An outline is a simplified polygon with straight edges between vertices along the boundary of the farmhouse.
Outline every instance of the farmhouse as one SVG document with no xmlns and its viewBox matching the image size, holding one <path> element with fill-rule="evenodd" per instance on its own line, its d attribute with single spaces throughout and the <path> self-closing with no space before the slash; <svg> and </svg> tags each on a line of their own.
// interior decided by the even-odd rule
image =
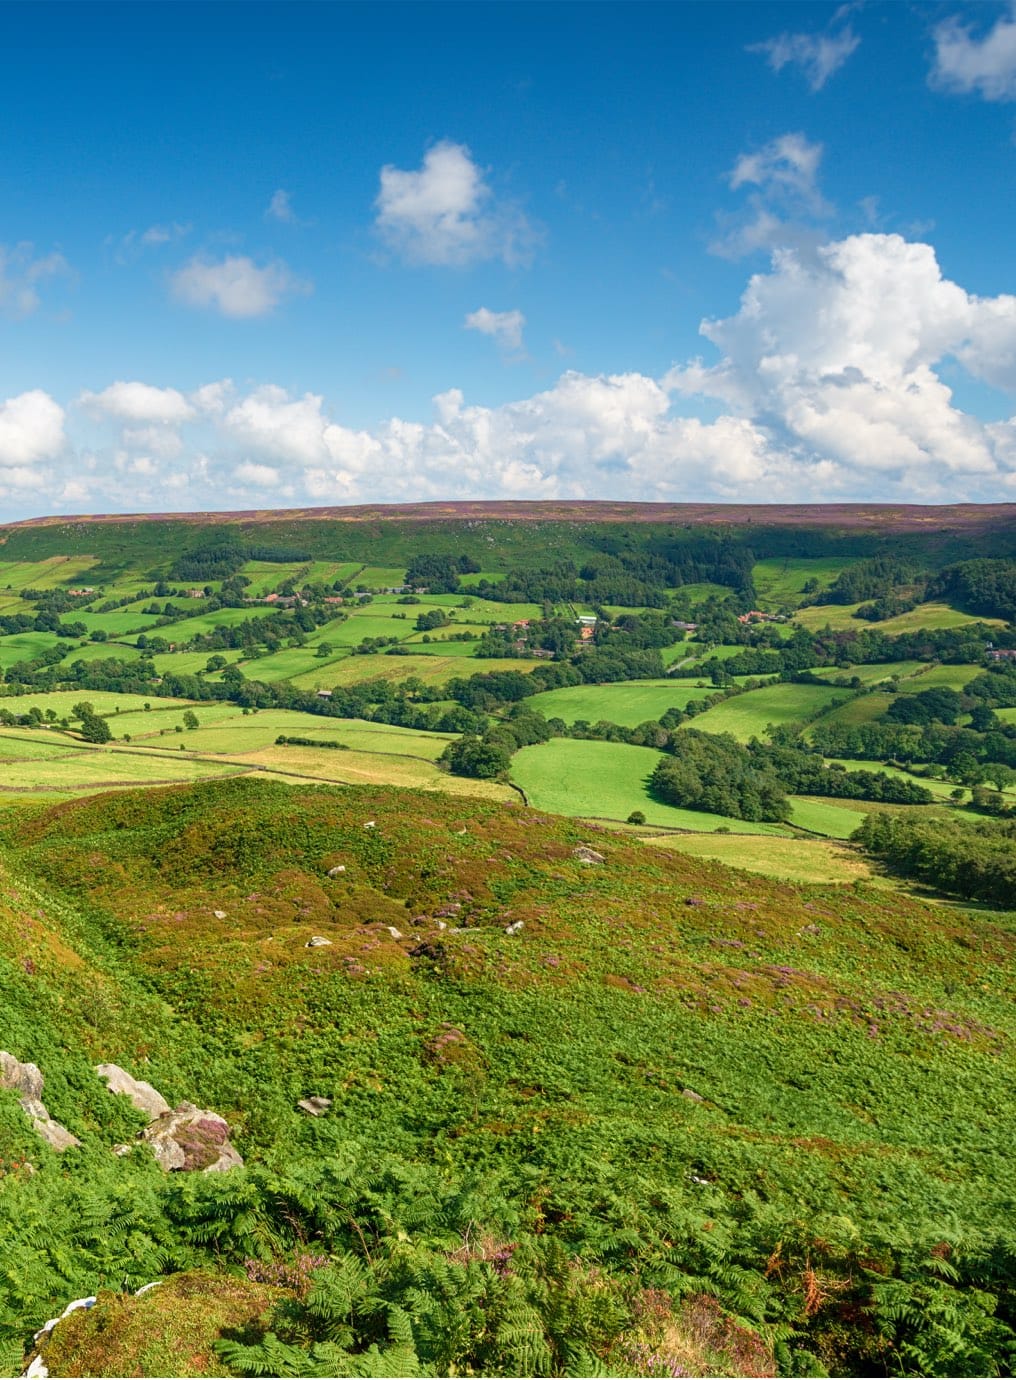
<svg viewBox="0 0 1016 1380">
<path fill-rule="evenodd" d="M 990 649 L 987 653 L 988 659 L 996 661 L 1005 660 L 1016 659 L 1016 649 Z"/>
</svg>

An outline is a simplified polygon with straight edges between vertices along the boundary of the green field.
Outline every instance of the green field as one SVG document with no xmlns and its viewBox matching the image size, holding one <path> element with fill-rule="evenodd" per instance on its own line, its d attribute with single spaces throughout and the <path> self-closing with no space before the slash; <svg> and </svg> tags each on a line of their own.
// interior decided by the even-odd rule
<svg viewBox="0 0 1016 1380">
<path fill-rule="evenodd" d="M 662 755 L 653 749 L 621 744 L 563 738 L 521 749 L 512 759 L 510 779 L 524 791 L 530 804 L 538 809 L 577 818 L 625 820 L 632 811 L 642 810 L 649 825 L 698 831 L 727 828 L 736 833 L 780 834 L 788 832 L 779 825 L 751 823 L 702 812 L 678 809 L 655 801 L 647 791 L 648 778 Z"/>
<path fill-rule="evenodd" d="M 526 703 L 549 718 L 559 718 L 570 724 L 580 720 L 592 723 L 602 720 L 632 728 L 649 720 L 657 720 L 670 707 L 684 709 L 690 699 L 700 699 L 715 691 L 715 687 L 703 683 L 700 679 L 680 678 L 675 676 L 671 679 L 566 687 L 544 692 L 530 698 Z"/>
<path fill-rule="evenodd" d="M 79 580 L 91 585 L 87 572 L 98 563 L 94 556 L 74 556 L 60 555 L 37 561 L 14 562 L 0 561 L 0 589 L 12 590 L 33 589 L 51 589 L 74 586 Z"/>
<path fill-rule="evenodd" d="M 669 834 L 643 838 L 645 843 L 678 851 L 690 857 L 710 859 L 742 870 L 792 882 L 818 885 L 845 884 L 871 879 L 873 875 L 870 867 L 861 855 L 839 844 L 815 839 L 746 836 L 742 834 L 718 835 Z"/>
<path fill-rule="evenodd" d="M 1005 626 L 1003 619 L 975 618 L 940 602 L 927 602 L 909 612 L 873 625 L 852 616 L 862 604 L 844 605 L 819 605 L 798 610 L 794 616 L 795 621 L 809 630 L 820 630 L 828 626 L 835 630 L 850 629 L 858 632 L 867 627 L 876 627 L 880 631 L 889 635 L 926 630 L 961 627 L 976 622 L 997 627 Z"/>
<path fill-rule="evenodd" d="M 818 580 L 823 588 L 829 587 L 846 567 L 853 563 L 850 559 L 832 557 L 824 558 L 795 558 L 756 561 L 752 575 L 761 608 L 769 610 L 784 606 L 796 607 L 802 598 L 804 585 L 813 579 Z"/>
<path fill-rule="evenodd" d="M 790 797 L 792 805 L 791 823 L 802 829 L 834 839 L 846 839 L 863 823 L 865 812 L 821 798 L 798 796 Z"/>
<path fill-rule="evenodd" d="M 55 645 L 59 645 L 51 633 L 41 632 L 26 632 L 13 634 L 0 638 L 0 669 L 4 669 L 21 662 L 32 660 Z M 65 644 L 68 648 L 75 644 L 68 639 Z"/>
<path fill-rule="evenodd" d="M 848 669 L 830 666 L 812 668 L 811 673 L 817 677 L 829 681 L 840 679 L 857 679 L 866 686 L 895 678 L 905 680 L 923 670 L 927 664 L 916 660 L 904 660 L 888 663 L 851 665 Z"/>
<path fill-rule="evenodd" d="M 855 726 L 876 721 L 884 715 L 892 703 L 892 695 L 876 692 L 856 696 L 845 704 L 832 708 L 806 727 L 803 733 L 804 739 L 809 740 L 813 729 L 820 726 L 842 725 Z"/>
<path fill-rule="evenodd" d="M 832 705 L 835 700 L 847 698 L 849 692 L 830 687 L 799 684 L 784 683 L 767 685 L 728 700 L 689 721 L 688 726 L 709 733 L 728 733 L 744 743 L 754 736 L 764 736 L 768 725 L 782 725 L 802 721 Z"/>
</svg>

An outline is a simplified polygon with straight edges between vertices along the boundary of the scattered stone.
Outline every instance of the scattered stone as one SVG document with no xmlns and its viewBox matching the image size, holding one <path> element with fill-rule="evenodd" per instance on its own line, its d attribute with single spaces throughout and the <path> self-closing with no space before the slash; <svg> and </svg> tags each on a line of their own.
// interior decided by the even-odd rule
<svg viewBox="0 0 1016 1380">
<path fill-rule="evenodd" d="M 604 855 L 593 849 L 584 845 L 580 845 L 572 850 L 572 856 L 580 862 L 584 864 L 602 864 L 606 861 Z"/>
<path fill-rule="evenodd" d="M 702 897 L 693 896 L 685 898 L 685 906 L 701 906 L 707 904 Z"/>
<path fill-rule="evenodd" d="M 518 920 L 505 927 L 505 934 L 511 936 L 512 936 L 520 932 L 524 927 L 524 921 Z"/>
<path fill-rule="evenodd" d="M 448 927 L 445 921 L 438 919 L 436 922 L 437 928 L 440 930 L 444 930 L 448 928 Z"/>
<path fill-rule="evenodd" d="M 327 875 L 329 877 L 334 877 L 344 873 L 346 869 L 345 865 L 336 865 L 328 870 Z"/>
<path fill-rule="evenodd" d="M 376 828 L 376 821 L 371 820 L 364 823 L 363 828 L 366 829 L 372 829 Z"/>
<path fill-rule="evenodd" d="M 463 836 L 467 834 L 467 830 L 464 826 L 463 828 L 455 831 L 454 832 L 456 836 Z"/>
<path fill-rule="evenodd" d="M 310 948 L 323 947 L 332 945 L 332 941 L 323 936 L 315 935 L 308 940 L 305 947 Z"/>
<path fill-rule="evenodd" d="M 42 1358 L 41 1354 L 34 1357 L 24 1374 L 25 1380 L 48 1380 L 49 1375 L 49 1371 Z"/>
<path fill-rule="evenodd" d="M 420 943 L 409 952 L 410 958 L 419 959 L 429 959 L 435 961 L 443 961 L 446 956 L 446 950 L 444 944 L 439 941 L 425 941 Z"/>
<path fill-rule="evenodd" d="M 307 1098 L 299 1100 L 295 1105 L 300 1109 L 315 1117 L 322 1115 L 332 1104 L 332 1099 L 325 1096 L 313 1095 Z"/>
<path fill-rule="evenodd" d="M 194 1104 L 185 1101 L 150 1124 L 142 1133 L 142 1139 L 151 1147 L 157 1161 L 164 1170 L 221 1172 L 243 1165 L 243 1159 L 230 1142 L 228 1123 L 214 1112 L 197 1108 Z"/>
<path fill-rule="evenodd" d="M 118 1143 L 112 1147 L 112 1153 L 118 1157 L 122 1157 L 130 1154 L 133 1147 L 130 1144 Z"/>
<path fill-rule="evenodd" d="M 50 1319 L 34 1335 L 34 1341 L 38 1343 L 42 1338 L 49 1335 L 59 1322 L 74 1312 L 83 1309 L 89 1310 L 96 1304 L 96 1296 L 88 1296 L 72 1301 L 57 1318 Z"/>
<path fill-rule="evenodd" d="M 96 1066 L 96 1073 L 104 1079 L 110 1092 L 128 1097 L 137 1110 L 143 1114 L 150 1123 L 171 1110 L 169 1102 L 150 1084 L 134 1078 L 123 1069 L 114 1064 L 105 1063 Z"/>
<path fill-rule="evenodd" d="M 227 912 L 220 910 L 213 910 L 212 915 L 218 920 L 222 920 L 227 918 Z"/>
<path fill-rule="evenodd" d="M 393 940 L 401 940 L 403 937 L 402 933 L 394 926 L 390 925 L 385 926 Z"/>
<path fill-rule="evenodd" d="M 53 1120 L 41 1099 L 44 1078 L 37 1065 L 30 1063 L 22 1063 L 6 1051 L 0 1051 L 0 1087 L 18 1091 L 21 1108 L 32 1122 L 34 1130 L 58 1153 L 82 1143 L 59 1123 Z"/>
<path fill-rule="evenodd" d="M 699 1104 L 704 1103 L 706 1099 L 690 1088 L 684 1088 L 681 1093 L 682 1097 L 692 1102 Z"/>
</svg>

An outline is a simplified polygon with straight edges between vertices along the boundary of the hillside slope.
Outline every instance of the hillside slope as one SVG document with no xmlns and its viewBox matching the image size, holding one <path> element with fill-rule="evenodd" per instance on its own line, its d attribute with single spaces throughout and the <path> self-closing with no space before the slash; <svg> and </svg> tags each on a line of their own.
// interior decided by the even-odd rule
<svg viewBox="0 0 1016 1380">
<path fill-rule="evenodd" d="M 244 779 L 94 798 L 7 820 L 0 843 L 5 869 L 0 919 L 0 1047 L 43 1068 L 47 1106 L 83 1143 L 59 1158 L 34 1137 L 12 1094 L 0 1094 L 0 1297 L 10 1366 L 41 1321 L 73 1297 L 198 1267 L 290 1282 L 294 1252 L 333 1262 L 301 1305 L 275 1319 L 276 1342 L 250 1335 L 223 1354 L 239 1374 L 313 1356 L 333 1374 L 377 1373 L 372 1364 L 489 1373 L 557 1373 L 594 1362 L 618 1373 L 995 1373 L 1011 1363 L 1013 1240 L 1007 1221 L 1016 1156 L 1003 1108 L 1011 1104 L 1014 1020 L 1008 986 L 1015 938 L 996 925 L 859 886 L 847 892 L 784 886 L 514 807 L 379 789 L 298 788 Z M 224 1113 L 248 1167 L 223 1176 L 162 1175 L 144 1149 L 112 1155 L 142 1124 L 92 1073 L 100 1060 L 117 1062 L 166 1093 Z M 313 1120 L 295 1108 L 308 1095 L 332 1098 L 328 1114 Z M 201 1373 L 230 1373 L 211 1352 Z"/>
</svg>

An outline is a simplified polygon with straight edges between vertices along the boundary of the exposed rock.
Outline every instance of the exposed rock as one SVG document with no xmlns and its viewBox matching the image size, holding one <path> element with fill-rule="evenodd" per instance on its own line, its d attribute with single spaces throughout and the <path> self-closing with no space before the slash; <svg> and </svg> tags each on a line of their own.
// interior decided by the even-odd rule
<svg viewBox="0 0 1016 1380">
<path fill-rule="evenodd" d="M 42 1328 L 34 1334 L 34 1339 L 37 1343 L 44 1337 L 49 1335 L 59 1322 L 74 1312 L 83 1309 L 90 1309 L 96 1304 L 96 1296 L 87 1296 L 73 1301 L 67 1305 L 61 1314 L 56 1318 L 51 1319 L 44 1324 Z"/>
<path fill-rule="evenodd" d="M 385 926 L 393 940 L 401 940 L 403 937 L 402 933 L 394 926 L 390 925 Z"/>
<path fill-rule="evenodd" d="M 227 918 L 227 912 L 220 910 L 213 910 L 212 914 L 214 918 L 218 920 L 222 920 Z"/>
<path fill-rule="evenodd" d="M 376 828 L 376 821 L 371 820 L 364 823 L 363 828 L 366 829 L 372 829 Z"/>
<path fill-rule="evenodd" d="M 706 904 L 703 898 L 695 896 L 685 897 L 685 906 L 701 906 Z"/>
<path fill-rule="evenodd" d="M 585 864 L 602 864 L 606 861 L 604 855 L 595 850 L 584 845 L 580 845 L 572 850 L 572 857 Z"/>
<path fill-rule="evenodd" d="M 130 1154 L 133 1147 L 129 1144 L 123 1143 L 117 1143 L 112 1148 L 112 1153 L 118 1157 L 122 1157 Z"/>
<path fill-rule="evenodd" d="M 334 877 L 344 873 L 346 869 L 345 865 L 336 865 L 328 870 L 327 875 L 329 877 Z"/>
<path fill-rule="evenodd" d="M 80 1145 L 80 1141 L 61 1124 L 53 1120 L 41 1099 L 44 1080 L 40 1069 L 33 1063 L 22 1063 L 6 1051 L 0 1051 L 0 1087 L 17 1090 L 21 1107 L 32 1122 L 34 1130 L 57 1152 L 61 1152 L 72 1146 Z"/>
<path fill-rule="evenodd" d="M 705 1102 L 705 1098 L 690 1088 L 684 1088 L 681 1093 L 682 1097 L 692 1102 L 700 1104 Z"/>
<path fill-rule="evenodd" d="M 310 948 L 323 947 L 332 945 L 332 941 L 322 936 L 315 935 L 308 940 L 305 947 Z"/>
<path fill-rule="evenodd" d="M 439 941 L 425 941 L 416 945 L 409 953 L 410 958 L 417 959 L 429 959 L 436 962 L 441 962 L 447 957 L 446 947 Z"/>
<path fill-rule="evenodd" d="M 214 1112 L 200 1109 L 190 1102 L 183 1102 L 151 1123 L 142 1133 L 142 1139 L 150 1145 L 159 1164 L 165 1170 L 200 1170 L 206 1172 L 219 1172 L 243 1165 L 243 1159 L 229 1141 L 229 1128 L 225 1120 Z"/>
<path fill-rule="evenodd" d="M 96 1066 L 96 1073 L 104 1079 L 110 1092 L 128 1097 L 137 1110 L 141 1112 L 150 1123 L 171 1110 L 170 1105 L 162 1095 L 149 1083 L 136 1079 L 120 1067 L 114 1064 L 105 1063 Z"/>
<path fill-rule="evenodd" d="M 505 934 L 511 936 L 515 935 L 523 929 L 525 921 L 519 920 L 505 927 Z"/>
<path fill-rule="evenodd" d="M 322 1115 L 332 1104 L 332 1099 L 324 1096 L 314 1095 L 307 1098 L 299 1100 L 296 1105 L 300 1109 L 315 1117 Z"/>
</svg>

